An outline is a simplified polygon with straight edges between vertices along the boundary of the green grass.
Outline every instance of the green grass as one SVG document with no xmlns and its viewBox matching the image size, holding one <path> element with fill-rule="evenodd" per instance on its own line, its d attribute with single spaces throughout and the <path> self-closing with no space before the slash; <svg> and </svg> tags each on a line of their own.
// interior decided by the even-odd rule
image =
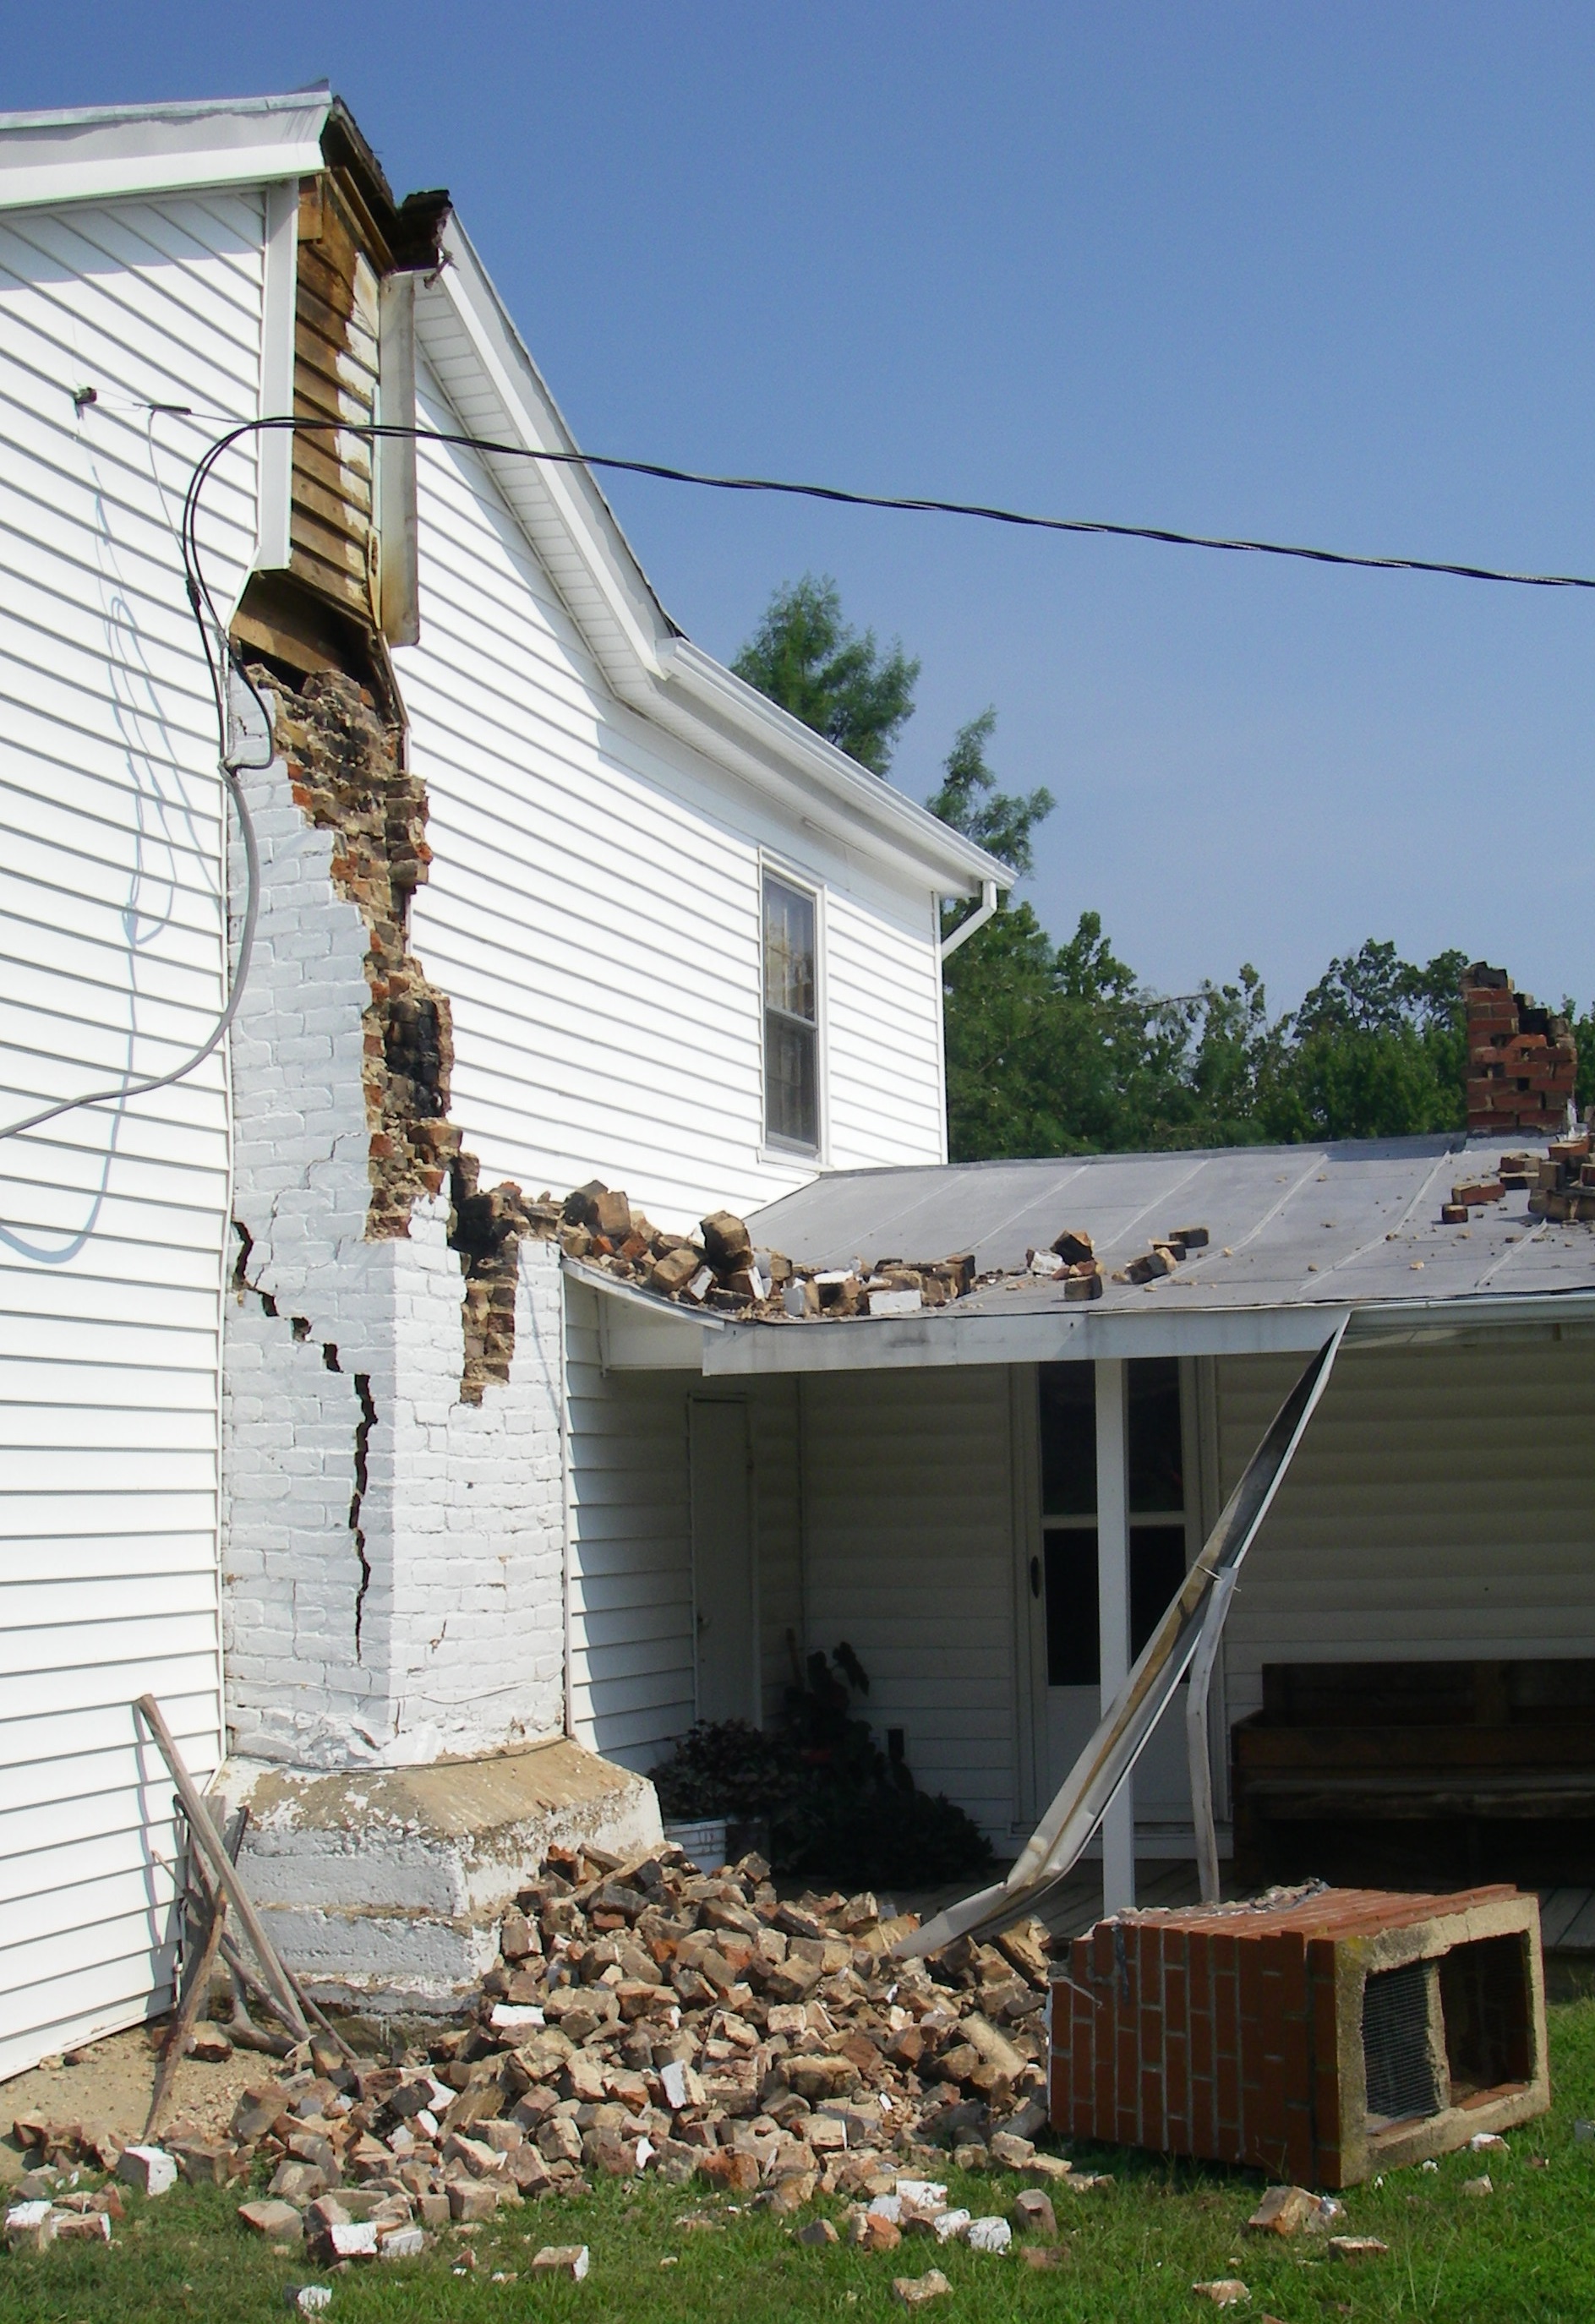
<svg viewBox="0 0 1595 2324">
<path fill-rule="evenodd" d="M 446 2232 L 424 2258 L 326 2275 L 263 2247 L 235 2219 L 236 2191 L 180 2189 L 152 2203 L 134 2199 L 113 2247 L 60 2246 L 41 2256 L 0 2255 L 0 2318 L 7 2324 L 282 2324 L 291 2287 L 315 2279 L 334 2285 L 333 2324 L 501 2324 L 532 2315 L 678 2324 L 774 2324 L 774 2319 L 836 2318 L 858 2324 L 903 2316 L 890 2299 L 892 2274 L 941 2265 L 954 2294 L 929 2312 L 941 2324 L 960 2314 L 990 2324 L 1030 2318 L 1125 2324 L 1216 2316 L 1190 2289 L 1194 2281 L 1240 2274 L 1252 2296 L 1231 2318 L 1275 2316 L 1291 2324 L 1333 2319 L 1433 2318 L 1442 2324 L 1585 2324 L 1595 2316 L 1595 2146 L 1573 2143 L 1572 2119 L 1595 2114 L 1595 1999 L 1552 2011 L 1554 2112 L 1512 2135 L 1509 2153 L 1443 2157 L 1436 2172 L 1404 2171 L 1347 2195 L 1345 2229 L 1383 2238 L 1389 2256 L 1357 2266 L 1333 2264 L 1310 2237 L 1277 2244 L 1242 2233 L 1261 2181 L 1248 2174 L 1177 2166 L 1120 2150 L 1077 2150 L 1076 2164 L 1112 2170 L 1118 2184 L 1104 2193 L 1056 2200 L 1070 2253 L 1062 2268 L 1043 2273 L 955 2246 L 940 2253 L 922 2240 L 872 2259 L 843 2247 L 807 2250 L 768 2213 L 733 2212 L 726 2201 L 641 2182 L 605 2182 L 580 2202 L 531 2204 L 467 2239 Z M 530 2281 L 528 2264 L 539 2244 L 587 2242 L 593 2268 L 585 2284 Z M 1007 2210 L 1021 2181 L 999 2174 L 968 2180 L 948 2172 L 954 2199 L 977 2211 Z M 1483 2201 L 1463 2196 L 1461 2183 L 1488 2166 L 1497 2191 Z M 715 2232 L 684 2226 L 693 2214 L 724 2223 Z M 465 2275 L 454 2271 L 466 2247 L 477 2264 Z M 493 2271 L 516 2272 L 514 2282 L 493 2284 Z"/>
</svg>

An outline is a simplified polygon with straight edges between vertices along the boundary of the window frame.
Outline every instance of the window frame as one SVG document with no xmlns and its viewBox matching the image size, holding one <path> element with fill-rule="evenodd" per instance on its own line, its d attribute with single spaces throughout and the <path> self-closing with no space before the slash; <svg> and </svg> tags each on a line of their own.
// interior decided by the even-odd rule
<svg viewBox="0 0 1595 2324">
<path fill-rule="evenodd" d="M 1199 1517 L 1190 1462 L 1194 1445 L 1193 1386 L 1185 1360 L 1176 1359 L 1184 1507 L 1129 1510 L 1132 1559 L 1136 1533 L 1156 1531 L 1181 1535 L 1184 1566 L 1187 1572 L 1200 1545 Z M 1042 1579 L 1040 1634 L 1040 1675 L 1043 1692 L 1052 1685 L 1047 1624 L 1051 1600 L 1047 1574 L 1049 1536 L 1056 1535 L 1097 1534 L 1098 1516 L 1094 1504 L 1091 1511 L 1048 1515 L 1045 1507 L 1040 1418 L 1041 1367 L 1036 1369 L 1033 1392 L 1037 1433 L 1036 1503 Z M 1099 1681 L 1063 1682 L 1084 1687 L 1101 1685 Z M 1138 1650 L 1131 1638 L 1132 1660 Z"/>
<path fill-rule="evenodd" d="M 804 1161 L 823 1168 L 828 1150 L 828 1132 L 825 890 L 824 883 L 770 850 L 761 849 L 759 861 L 757 959 L 760 1046 L 760 1158 L 780 1162 Z M 769 1018 L 773 1013 L 799 1027 L 804 1020 L 770 1009 L 766 998 L 766 901 L 768 884 L 773 881 L 811 903 L 814 914 L 814 1017 L 808 1028 L 814 1038 L 815 1136 L 813 1143 L 788 1139 L 770 1128 L 770 1074 Z"/>
</svg>

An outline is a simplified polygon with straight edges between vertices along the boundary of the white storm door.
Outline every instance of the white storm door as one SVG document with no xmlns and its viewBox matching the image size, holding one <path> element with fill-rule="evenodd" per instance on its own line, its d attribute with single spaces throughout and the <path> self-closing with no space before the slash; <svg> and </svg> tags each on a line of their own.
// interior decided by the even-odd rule
<svg viewBox="0 0 1595 2324">
<path fill-rule="evenodd" d="M 756 1572 L 748 1412 L 744 1402 L 693 1397 L 688 1403 L 696 1717 L 703 1721 L 741 1719 L 760 1723 Z"/>
</svg>

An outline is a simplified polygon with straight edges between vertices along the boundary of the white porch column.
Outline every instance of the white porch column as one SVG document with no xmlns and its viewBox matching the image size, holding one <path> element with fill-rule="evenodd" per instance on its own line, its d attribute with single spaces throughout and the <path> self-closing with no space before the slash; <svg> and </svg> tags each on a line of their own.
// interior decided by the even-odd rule
<svg viewBox="0 0 1595 2324">
<path fill-rule="evenodd" d="M 1104 1711 L 1111 1705 L 1129 1669 L 1129 1558 L 1125 1364 L 1122 1359 L 1098 1359 L 1094 1364 L 1100 1678 L 1101 1702 Z M 1105 1915 L 1135 1905 L 1133 1776 L 1125 1780 L 1102 1821 L 1103 1907 Z"/>
</svg>

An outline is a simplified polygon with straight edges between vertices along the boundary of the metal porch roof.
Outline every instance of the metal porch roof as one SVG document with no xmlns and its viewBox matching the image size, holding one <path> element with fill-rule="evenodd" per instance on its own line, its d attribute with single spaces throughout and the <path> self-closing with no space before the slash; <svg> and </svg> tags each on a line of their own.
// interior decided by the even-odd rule
<svg viewBox="0 0 1595 2324">
<path fill-rule="evenodd" d="M 1315 1349 L 1347 1317 L 1351 1342 L 1541 1328 L 1595 1329 L 1595 1230 L 1532 1219 L 1525 1193 L 1473 1211 L 1467 1228 L 1442 1225 L 1438 1213 L 1454 1182 L 1493 1175 L 1502 1142 L 1438 1138 L 868 1170 L 825 1176 L 750 1218 L 755 1241 L 816 1268 L 935 1259 L 968 1250 L 996 1280 L 949 1305 L 904 1317 L 749 1322 L 691 1311 L 574 1261 L 568 1271 L 607 1296 L 609 1361 L 619 1369 L 687 1368 L 711 1376 L 1014 1362 L 1170 1353 L 1237 1354 Z M 1066 1303 L 1063 1285 L 1024 1273 L 1028 1248 L 1046 1249 L 1065 1228 L 1087 1231 L 1109 1272 L 1178 1229 L 1205 1225 L 1212 1240 L 1167 1276 L 1143 1286 L 1108 1281 L 1100 1300 Z"/>
<path fill-rule="evenodd" d="M 894 1258 L 909 1263 L 972 1250 L 980 1271 L 1023 1269 L 1028 1247 L 1046 1250 L 1065 1228 L 1089 1231 L 1105 1271 L 1121 1268 L 1151 1242 L 1188 1226 L 1206 1226 L 1212 1240 L 1168 1276 L 1144 1286 L 1110 1282 L 1091 1312 L 1358 1305 L 1369 1302 L 1436 1303 L 1595 1290 L 1595 1231 L 1532 1219 L 1523 1192 L 1472 1212 L 1467 1228 L 1441 1224 L 1439 1212 L 1454 1182 L 1494 1175 L 1503 1141 L 1437 1137 L 859 1171 L 830 1175 L 763 1209 L 751 1222 L 756 1240 L 809 1265 L 832 1267 Z M 1042 1313 L 1065 1307 L 1064 1285 L 1011 1275 L 956 1304 L 959 1315 Z"/>
</svg>

